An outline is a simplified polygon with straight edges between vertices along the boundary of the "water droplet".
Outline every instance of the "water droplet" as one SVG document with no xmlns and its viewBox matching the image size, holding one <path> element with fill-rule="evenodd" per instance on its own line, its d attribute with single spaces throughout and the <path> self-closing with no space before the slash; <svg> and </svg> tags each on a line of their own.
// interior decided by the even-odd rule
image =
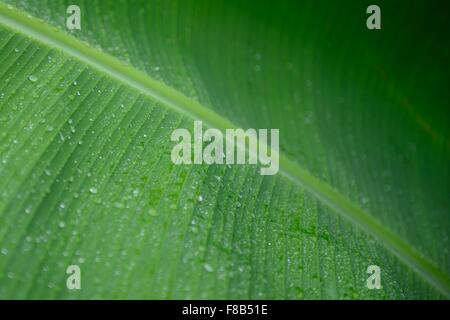
<svg viewBox="0 0 450 320">
<path fill-rule="evenodd" d="M 27 131 L 28 131 L 32 130 L 34 126 L 32 122 L 29 122 L 25 128 L 23 128 Z"/>
<path fill-rule="evenodd" d="M 18 48 L 15 48 L 14 50 L 17 54 L 20 50 Z"/>
<path fill-rule="evenodd" d="M 64 228 L 65 228 L 65 223 L 62 221 L 60 221 L 58 225 L 60 229 L 61 227 L 61 229 Z"/>
<path fill-rule="evenodd" d="M 124 205 L 123 204 L 119 202 L 115 202 L 114 205 L 114 207 L 120 209 L 124 207 Z"/>
<path fill-rule="evenodd" d="M 89 189 L 90 193 L 95 194 L 97 193 L 97 188 L 93 187 L 90 187 Z"/>
<path fill-rule="evenodd" d="M 39 79 L 34 75 L 30 75 L 28 78 L 30 81 L 35 82 Z"/>
<path fill-rule="evenodd" d="M 199 197 L 198 195 L 198 201 L 201 202 L 203 201 L 203 198 L 201 194 Z"/>
<path fill-rule="evenodd" d="M 6 255 L 8 254 L 8 249 L 6 248 L 2 248 L 1 250 L 1 254 Z"/>
<path fill-rule="evenodd" d="M 212 266 L 207 263 L 206 262 L 203 266 L 206 271 L 209 272 L 213 272 L 214 270 Z"/>
</svg>

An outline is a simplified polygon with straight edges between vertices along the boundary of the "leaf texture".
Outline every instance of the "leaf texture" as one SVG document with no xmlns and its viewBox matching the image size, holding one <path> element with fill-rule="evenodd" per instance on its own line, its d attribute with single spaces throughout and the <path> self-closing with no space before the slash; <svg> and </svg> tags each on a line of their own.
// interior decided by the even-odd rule
<svg viewBox="0 0 450 320">
<path fill-rule="evenodd" d="M 413 21 L 429 21 L 433 15 L 433 6 L 423 0 L 399 14 L 397 5 L 381 2 L 386 28 L 374 35 L 365 28 L 364 3 L 325 1 L 320 11 L 314 1 L 285 2 L 276 7 L 271 2 L 205 1 L 81 1 L 83 29 L 70 35 L 65 30 L 65 0 L 0 3 L 0 178 L 0 298 L 82 298 L 387 299 L 449 298 L 448 214 L 450 137 L 448 122 L 448 45 L 438 46 L 450 22 L 434 15 L 433 24 L 417 25 Z M 275 176 L 261 176 L 256 166 L 175 166 L 170 160 L 170 133 L 178 127 L 192 129 L 192 119 L 200 119 L 213 127 L 280 128 L 281 172 Z M 82 269 L 82 290 L 73 291 L 66 289 L 66 267 L 77 263 Z M 382 268 L 382 290 L 367 290 L 367 266 L 375 264 Z"/>
</svg>

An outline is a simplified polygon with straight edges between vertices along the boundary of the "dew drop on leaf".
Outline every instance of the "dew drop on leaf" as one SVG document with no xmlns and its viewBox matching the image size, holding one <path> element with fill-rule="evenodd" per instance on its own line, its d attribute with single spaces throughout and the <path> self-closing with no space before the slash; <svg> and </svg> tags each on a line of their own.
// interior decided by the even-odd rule
<svg viewBox="0 0 450 320">
<path fill-rule="evenodd" d="M 207 263 L 206 262 L 203 266 L 206 271 L 209 272 L 213 272 L 214 270 L 212 266 Z"/>
<path fill-rule="evenodd" d="M 114 205 L 114 207 L 120 209 L 124 207 L 124 205 L 123 204 L 119 202 L 115 202 Z"/>
<path fill-rule="evenodd" d="M 33 75 L 31 75 L 27 78 L 32 82 L 36 82 L 38 80 L 37 76 Z"/>
</svg>

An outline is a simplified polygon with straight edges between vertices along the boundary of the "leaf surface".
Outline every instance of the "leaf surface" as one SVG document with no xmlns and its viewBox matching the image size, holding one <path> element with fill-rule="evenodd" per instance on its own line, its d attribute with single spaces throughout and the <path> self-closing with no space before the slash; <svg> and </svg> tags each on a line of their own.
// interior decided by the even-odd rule
<svg viewBox="0 0 450 320">
<path fill-rule="evenodd" d="M 396 5 L 381 3 L 386 28 L 376 35 L 365 28 L 364 4 L 326 2 L 319 11 L 313 2 L 287 2 L 275 7 L 268 2 L 208 1 L 91 1 L 81 2 L 83 30 L 69 34 L 65 30 L 65 1 L 27 1 L 8 6 L 0 3 L 0 126 L 0 250 L 0 298 L 366 298 L 440 298 L 449 296 L 448 219 L 449 172 L 448 81 L 448 45 L 435 50 L 441 34 L 448 30 L 448 21 L 438 15 L 426 28 L 412 22 L 432 19 L 432 6 L 424 1 L 399 14 Z M 262 177 L 257 166 L 175 166 L 170 159 L 172 130 L 181 127 L 192 130 L 193 119 L 203 120 L 208 126 L 219 128 L 280 128 L 280 174 Z M 74 263 L 82 268 L 82 291 L 67 290 L 65 269 Z M 382 271 L 382 290 L 367 290 L 367 266 L 378 265 Z"/>
</svg>

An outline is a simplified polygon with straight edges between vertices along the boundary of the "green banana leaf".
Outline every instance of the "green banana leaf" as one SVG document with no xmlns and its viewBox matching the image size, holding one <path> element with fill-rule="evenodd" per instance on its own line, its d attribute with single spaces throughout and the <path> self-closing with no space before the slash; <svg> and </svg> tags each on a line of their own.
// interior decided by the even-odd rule
<svg viewBox="0 0 450 320">
<path fill-rule="evenodd" d="M 381 10 L 381 30 L 369 30 L 366 26 L 368 1 L 334 1 L 143 0 L 1 1 L 0 8 L 0 299 L 449 299 L 450 295 L 449 220 L 450 181 L 449 70 L 450 53 L 448 8 L 437 1 L 376 1 Z M 208 128 L 276 128 L 280 133 L 279 173 L 263 176 L 258 165 L 175 165 L 171 160 L 171 133 L 179 127 L 192 131 L 194 120 L 201 120 Z M 81 30 L 67 30 L 67 7 L 73 3 L 81 8 Z M 75 265 L 80 268 L 80 289 L 68 288 L 68 267 Z M 379 266 L 381 287 L 370 289 L 368 267 Z"/>
</svg>

